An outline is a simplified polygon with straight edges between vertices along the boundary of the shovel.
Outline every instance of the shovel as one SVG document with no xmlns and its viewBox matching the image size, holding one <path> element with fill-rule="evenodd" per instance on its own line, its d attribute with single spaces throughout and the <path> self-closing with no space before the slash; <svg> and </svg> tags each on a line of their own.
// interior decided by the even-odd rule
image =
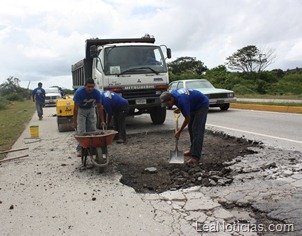
<svg viewBox="0 0 302 236">
<path fill-rule="evenodd" d="M 178 150 L 178 139 L 174 139 L 176 140 L 175 143 L 175 150 L 172 151 L 171 149 L 170 154 L 170 158 L 169 163 L 172 164 L 180 164 L 184 163 L 184 156 L 183 152 Z M 175 132 L 176 131 L 177 133 L 178 129 L 178 120 L 180 116 L 180 112 L 179 114 L 174 113 L 176 124 Z"/>
</svg>

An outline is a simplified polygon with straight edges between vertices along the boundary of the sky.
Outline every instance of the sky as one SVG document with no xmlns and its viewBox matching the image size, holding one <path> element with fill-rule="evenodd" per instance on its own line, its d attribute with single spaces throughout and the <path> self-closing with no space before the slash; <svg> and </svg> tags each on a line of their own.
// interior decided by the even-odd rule
<svg viewBox="0 0 302 236">
<path fill-rule="evenodd" d="M 1 1 L 0 14 L 0 84 L 4 82 L 11 76 L 19 79 L 21 87 L 34 89 L 41 80 L 43 87 L 57 86 L 72 89 L 71 65 L 84 58 L 85 46 L 85 40 L 91 38 L 138 38 L 147 34 L 154 35 L 157 44 L 163 44 L 172 49 L 172 61 L 184 56 L 193 57 L 201 61 L 210 69 L 226 64 L 226 58 L 245 46 L 254 45 L 262 51 L 272 49 L 276 57 L 267 70 L 278 69 L 287 70 L 302 66 L 302 0 L 191 0 L 111 0 L 53 0 L 49 1 L 23 0 Z"/>
</svg>

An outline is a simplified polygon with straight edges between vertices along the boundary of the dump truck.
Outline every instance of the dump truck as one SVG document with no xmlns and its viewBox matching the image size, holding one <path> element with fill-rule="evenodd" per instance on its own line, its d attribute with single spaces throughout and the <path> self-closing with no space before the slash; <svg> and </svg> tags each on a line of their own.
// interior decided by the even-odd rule
<svg viewBox="0 0 302 236">
<path fill-rule="evenodd" d="M 101 92 L 107 90 L 114 91 L 129 101 L 129 115 L 132 116 L 149 113 L 153 124 L 163 124 L 166 118 L 166 107 L 160 101 L 159 97 L 163 91 L 167 91 L 169 84 L 168 70 L 166 62 L 166 58 L 171 58 L 171 49 L 163 45 L 156 45 L 154 37 L 144 37 L 140 38 L 104 39 L 86 39 L 85 58 L 79 61 L 71 66 L 72 73 L 73 87 L 75 90 L 84 85 L 86 80 L 90 78 L 94 79 L 97 89 Z"/>
</svg>

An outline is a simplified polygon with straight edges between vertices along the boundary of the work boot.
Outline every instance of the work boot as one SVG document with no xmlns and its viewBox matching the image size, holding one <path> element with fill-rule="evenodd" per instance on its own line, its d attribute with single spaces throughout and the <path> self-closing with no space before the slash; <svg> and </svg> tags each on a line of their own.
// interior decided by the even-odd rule
<svg viewBox="0 0 302 236">
<path fill-rule="evenodd" d="M 190 159 L 186 161 L 186 164 L 195 164 L 199 162 L 199 160 L 195 159 L 197 158 L 191 157 Z"/>
<path fill-rule="evenodd" d="M 125 142 L 126 141 L 122 139 L 118 139 L 116 142 L 120 144 Z"/>
<path fill-rule="evenodd" d="M 82 156 L 82 152 L 77 151 L 79 152 L 77 152 L 77 157 L 81 157 Z"/>
</svg>

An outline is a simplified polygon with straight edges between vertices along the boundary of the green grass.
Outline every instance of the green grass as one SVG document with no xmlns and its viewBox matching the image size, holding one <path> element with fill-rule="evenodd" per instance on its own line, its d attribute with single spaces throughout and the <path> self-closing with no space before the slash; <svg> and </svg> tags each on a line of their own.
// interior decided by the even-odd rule
<svg viewBox="0 0 302 236">
<path fill-rule="evenodd" d="M 300 95 L 269 95 L 253 94 L 237 95 L 235 93 L 236 97 L 241 98 L 245 98 L 262 99 L 280 99 L 297 100 L 302 100 L 302 95 L 298 96 Z"/>
<path fill-rule="evenodd" d="M 250 104 L 265 105 L 283 106 L 293 106 L 302 107 L 302 103 L 288 103 L 272 102 L 259 102 L 243 101 L 236 101 L 236 103 L 243 104 Z"/>
<path fill-rule="evenodd" d="M 302 96 L 294 95 L 270 95 L 252 94 L 247 94 L 245 95 L 236 95 L 237 98 L 241 98 L 260 99 L 280 99 L 289 100 L 289 102 L 276 102 L 278 101 L 272 102 L 261 102 L 243 101 L 238 101 L 235 103 L 248 104 L 253 104 L 266 105 L 285 106 L 295 106 L 302 107 L 302 103 L 290 102 L 290 100 L 302 100 Z"/>
<path fill-rule="evenodd" d="M 0 151 L 10 150 L 13 145 L 24 130 L 26 126 L 32 117 L 35 111 L 35 104 L 30 99 L 26 101 L 18 102 L 19 101 L 10 102 L 6 105 L 6 109 L 1 109 L 0 112 Z M 4 159 L 4 154 L 0 154 L 0 159 Z"/>
</svg>

